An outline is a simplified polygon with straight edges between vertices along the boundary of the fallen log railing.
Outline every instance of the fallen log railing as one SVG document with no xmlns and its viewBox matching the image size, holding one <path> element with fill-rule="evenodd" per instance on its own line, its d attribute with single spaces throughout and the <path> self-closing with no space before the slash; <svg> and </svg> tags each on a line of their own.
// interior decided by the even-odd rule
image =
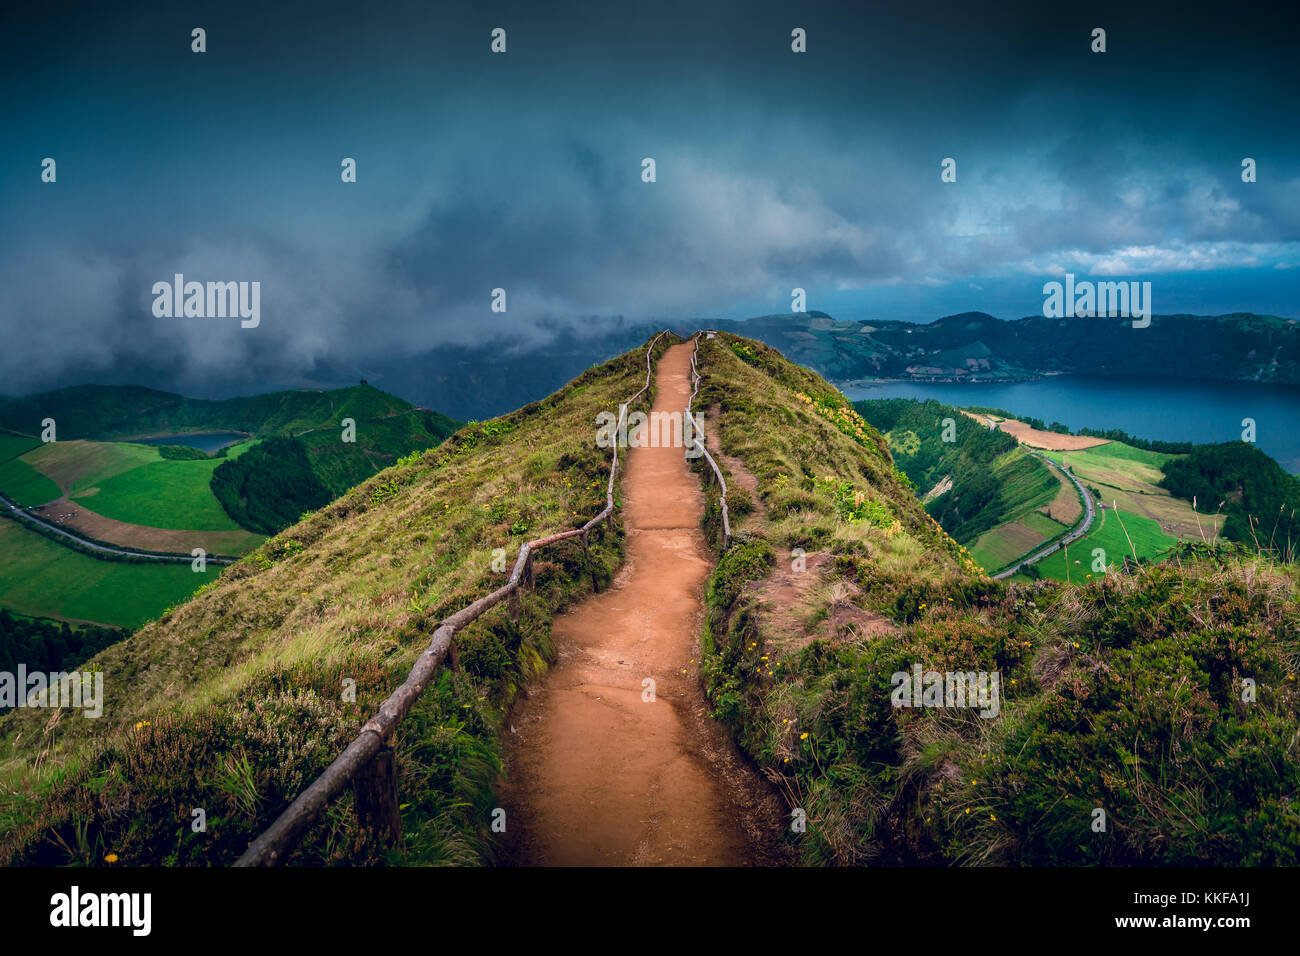
<svg viewBox="0 0 1300 956">
<path fill-rule="evenodd" d="M 693 439 L 693 448 L 698 448 L 710 466 L 720 488 L 720 507 L 722 526 L 722 551 L 729 547 L 731 536 L 727 498 L 727 486 L 723 474 L 700 437 L 704 434 L 703 428 L 699 425 L 692 411 L 692 407 L 700 386 L 701 380 L 697 365 L 697 360 L 700 332 L 694 336 L 694 346 L 691 358 L 691 372 L 693 389 L 685 411 L 686 416 L 691 425 L 691 432 Z"/>
<path fill-rule="evenodd" d="M 617 439 L 612 450 L 605 509 L 579 528 L 523 543 L 507 584 L 443 619 L 435 629 L 430 643 L 417 660 L 405 680 L 380 706 L 349 745 L 236 860 L 235 867 L 282 865 L 307 830 L 349 783 L 354 783 L 358 817 L 391 838 L 400 838 L 400 817 L 396 795 L 396 767 L 386 741 L 429 685 L 449 653 L 455 662 L 455 634 L 503 600 L 509 600 L 512 614 L 519 613 L 518 591 L 533 584 L 533 552 L 566 539 L 581 537 L 586 552 L 588 534 L 603 521 L 613 522 L 614 488 L 619 466 Z M 618 435 L 623 434 L 626 411 L 650 386 L 654 348 L 665 332 L 658 333 L 646 347 L 646 383 L 620 407 Z"/>
</svg>

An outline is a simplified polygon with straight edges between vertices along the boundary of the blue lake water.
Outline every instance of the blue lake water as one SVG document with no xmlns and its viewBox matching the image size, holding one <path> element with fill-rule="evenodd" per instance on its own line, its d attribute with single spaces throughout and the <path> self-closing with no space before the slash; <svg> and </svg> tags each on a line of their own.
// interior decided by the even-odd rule
<svg viewBox="0 0 1300 956">
<path fill-rule="evenodd" d="M 1300 473 L 1300 387 L 1242 382 L 1209 382 L 1149 379 L 1140 380 L 1073 376 L 1057 376 L 1037 381 L 1017 383 L 894 383 L 843 389 L 851 400 L 894 398 L 933 399 L 956 406 L 979 405 L 1004 409 L 1013 414 L 1038 418 L 1049 424 L 1056 420 L 1073 428 L 1117 428 L 1141 438 L 1205 443 L 1241 440 L 1245 417 L 1256 421 L 1256 444 L 1291 473 Z"/>
<path fill-rule="evenodd" d="M 198 449 L 210 455 L 225 447 L 232 445 L 246 438 L 245 434 L 230 432 L 211 432 L 166 436 L 136 440 L 137 443 L 156 445 L 180 445 Z"/>
</svg>

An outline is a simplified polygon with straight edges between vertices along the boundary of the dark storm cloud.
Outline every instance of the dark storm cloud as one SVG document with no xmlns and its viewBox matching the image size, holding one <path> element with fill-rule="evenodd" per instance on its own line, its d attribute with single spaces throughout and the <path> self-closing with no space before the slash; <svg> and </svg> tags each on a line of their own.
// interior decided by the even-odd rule
<svg viewBox="0 0 1300 956">
<path fill-rule="evenodd" d="M 1069 268 L 1168 276 L 1215 271 L 1198 312 L 1251 307 L 1250 271 L 1300 265 L 1300 180 L 1289 23 L 1268 12 L 1094 5 L 1079 13 L 1029 3 L 984 11 L 971 4 L 578 4 L 440 8 L 421 4 L 186 7 L 178 4 L 11 13 L 0 43 L 7 141 L 0 159 L 0 279 L 7 291 L 1 312 L 0 393 L 109 376 L 158 375 L 195 389 L 298 382 L 318 370 L 498 338 L 516 348 L 544 341 L 561 328 L 597 333 L 605 316 L 690 318 L 745 307 L 784 312 L 795 285 L 817 298 L 856 294 L 867 309 L 882 290 L 913 288 L 933 315 L 992 306 L 979 296 L 988 278 L 1022 293 L 1012 311 L 1033 312 L 1043 274 Z M 226 320 L 154 318 L 150 288 L 178 271 L 192 279 L 261 281 L 264 321 L 252 331 Z M 1238 164 L 1248 154 L 1259 160 L 1260 182 L 1241 184 Z M 209 53 L 189 53 L 189 28 L 208 28 Z M 488 53 L 488 30 L 508 28 L 507 55 Z M 39 160 L 59 159 L 59 183 L 39 184 Z M 358 158 L 359 183 L 338 182 L 341 157 Z M 1091 27 L 1107 27 L 1109 53 L 1088 52 Z M 789 52 L 791 27 L 808 29 L 809 54 Z M 939 160 L 957 158 L 958 184 L 939 183 Z M 656 158 L 658 182 L 640 182 L 642 157 Z M 488 310 L 495 287 L 508 290 L 507 313 Z"/>
</svg>

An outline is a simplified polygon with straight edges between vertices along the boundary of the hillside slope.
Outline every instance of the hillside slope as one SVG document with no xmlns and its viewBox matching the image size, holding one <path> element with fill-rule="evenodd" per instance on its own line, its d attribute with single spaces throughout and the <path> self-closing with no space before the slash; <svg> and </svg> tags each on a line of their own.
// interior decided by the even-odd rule
<svg viewBox="0 0 1300 956">
<path fill-rule="evenodd" d="M 957 542 L 969 546 L 987 571 L 995 571 L 1043 540 L 1065 533 L 1069 526 L 1045 514 L 1061 492 L 1061 483 L 1042 461 L 1022 451 L 1011 435 L 988 428 L 954 407 L 932 400 L 888 399 L 854 402 L 854 408 L 885 435 L 896 463 L 927 498 L 926 509 Z M 987 555 L 975 543 L 994 528 L 1019 532 L 1010 555 Z M 1015 522 L 1015 529 L 998 528 Z M 1073 489 L 1066 488 L 1067 495 L 1073 500 Z"/>
<path fill-rule="evenodd" d="M 1009 585 L 986 578 L 939 531 L 893 473 L 879 435 L 857 424 L 846 401 L 763 345 L 724 334 L 702 346 L 703 400 L 717 406 L 715 446 L 728 473 L 739 534 L 709 580 L 703 675 L 716 712 L 753 760 L 784 791 L 794 821 L 787 839 L 809 864 L 1292 864 L 1300 860 L 1300 690 L 1298 571 L 1255 553 L 1184 545 L 1173 559 L 1157 566 L 1117 566 L 1082 585 Z M 949 682 L 963 674 L 988 681 L 979 707 L 951 692 Z M 927 691 L 898 697 L 919 669 Z M 943 680 L 933 698 L 930 673 Z"/>
<path fill-rule="evenodd" d="M 513 555 L 527 538 L 580 525 L 603 507 L 608 452 L 595 446 L 596 416 L 638 390 L 645 376 L 643 349 L 589 370 L 551 397 L 505 417 L 464 427 L 438 448 L 406 458 L 258 548 L 193 597 L 90 662 L 105 673 L 105 711 L 97 721 L 68 711 L 18 710 L 0 719 L 0 862 L 100 863 L 108 852 L 124 863 L 228 864 L 339 751 L 377 704 L 402 680 L 438 620 L 504 582 L 493 553 Z M 552 614 L 598 581 L 607 583 L 620 558 L 622 537 L 616 528 L 593 539 L 590 572 L 576 541 L 548 550 L 535 565 L 537 583 L 516 623 L 499 607 L 458 636 L 460 671 L 443 673 L 403 725 L 397 742 L 406 814 L 406 859 L 428 862 L 476 862 L 489 852 L 490 784 L 499 769 L 496 730 L 518 686 L 554 656 L 549 637 Z M 375 858 L 357 834 L 348 798 L 299 846 L 296 862 L 363 861 Z M 194 834 L 190 825 L 193 808 L 205 810 L 207 831 Z"/>
</svg>

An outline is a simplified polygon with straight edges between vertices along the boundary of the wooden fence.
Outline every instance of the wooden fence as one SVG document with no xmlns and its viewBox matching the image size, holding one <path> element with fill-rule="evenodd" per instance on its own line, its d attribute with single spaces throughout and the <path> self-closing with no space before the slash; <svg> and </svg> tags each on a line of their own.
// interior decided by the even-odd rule
<svg viewBox="0 0 1300 956">
<path fill-rule="evenodd" d="M 699 449 L 710 466 L 720 488 L 720 506 L 722 525 L 722 551 L 726 551 L 730 544 L 731 532 L 727 499 L 727 487 L 725 479 L 716 462 L 708 451 L 706 446 L 699 436 L 704 434 L 693 413 L 692 408 L 701 380 L 697 365 L 697 359 L 700 334 L 695 335 L 691 361 L 691 372 L 693 388 L 686 410 L 686 416 L 692 426 L 693 444 Z"/>
<path fill-rule="evenodd" d="M 497 604 L 509 599 L 513 611 L 517 611 L 519 589 L 533 586 L 533 552 L 563 540 L 581 536 L 585 551 L 588 534 L 603 521 L 613 522 L 614 488 L 619 466 L 617 438 L 612 451 L 605 508 L 580 528 L 523 543 L 507 584 L 439 622 L 427 648 L 422 652 L 405 680 L 382 704 L 349 745 L 238 858 L 235 867 L 282 865 L 303 835 L 348 784 L 353 783 L 358 817 L 367 825 L 394 838 L 401 834 L 396 789 L 396 766 L 386 741 L 431 682 L 449 653 L 455 660 L 455 634 Z M 617 436 L 623 434 L 627 410 L 650 386 L 654 348 L 665 332 L 658 333 L 646 347 L 647 380 L 640 390 L 620 406 Z M 692 358 L 692 373 L 699 384 Z"/>
</svg>

